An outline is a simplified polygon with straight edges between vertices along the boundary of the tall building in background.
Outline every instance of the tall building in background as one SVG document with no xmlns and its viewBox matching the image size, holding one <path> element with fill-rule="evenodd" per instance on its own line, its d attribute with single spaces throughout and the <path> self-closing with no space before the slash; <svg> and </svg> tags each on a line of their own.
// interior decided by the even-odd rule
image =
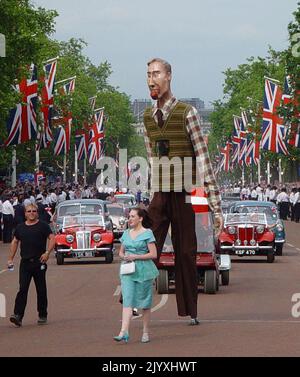
<svg viewBox="0 0 300 377">
<path fill-rule="evenodd" d="M 210 114 L 212 113 L 213 109 L 209 109 L 205 107 L 204 101 L 198 98 L 183 98 L 179 100 L 186 103 L 191 105 L 196 108 L 201 118 L 202 132 L 204 136 L 208 136 L 211 126 L 209 119 Z M 146 108 L 152 105 L 152 101 L 149 99 L 135 99 L 131 104 L 132 111 L 134 115 L 135 119 L 135 123 L 133 125 L 138 135 L 142 136 L 144 133 L 143 115 Z"/>
</svg>

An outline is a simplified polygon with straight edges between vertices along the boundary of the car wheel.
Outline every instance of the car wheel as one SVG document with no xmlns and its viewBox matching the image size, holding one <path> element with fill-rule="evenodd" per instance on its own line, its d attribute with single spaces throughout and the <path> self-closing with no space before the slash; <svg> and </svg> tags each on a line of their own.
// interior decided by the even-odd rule
<svg viewBox="0 0 300 377">
<path fill-rule="evenodd" d="M 217 290 L 217 278 L 216 271 L 214 270 L 207 270 L 205 271 L 204 282 L 204 293 L 209 294 L 215 294 Z"/>
<path fill-rule="evenodd" d="M 113 262 L 113 252 L 112 248 L 108 251 L 106 251 L 105 257 L 105 261 L 108 265 L 109 264 Z"/>
<path fill-rule="evenodd" d="M 226 270 L 221 272 L 221 277 L 222 285 L 226 286 L 229 285 L 229 270 Z"/>
<path fill-rule="evenodd" d="M 157 278 L 157 290 L 158 294 L 167 294 L 169 290 L 169 275 L 168 270 L 159 270 L 159 274 Z"/>
<path fill-rule="evenodd" d="M 281 256 L 282 256 L 283 246 L 283 244 L 277 244 L 276 247 L 276 255 Z"/>
<path fill-rule="evenodd" d="M 267 262 L 269 263 L 273 263 L 275 259 L 275 255 L 273 251 L 269 252 L 268 251 L 267 258 Z"/>
<path fill-rule="evenodd" d="M 62 253 L 57 253 L 56 256 L 57 265 L 63 265 L 64 263 L 64 257 Z"/>
</svg>

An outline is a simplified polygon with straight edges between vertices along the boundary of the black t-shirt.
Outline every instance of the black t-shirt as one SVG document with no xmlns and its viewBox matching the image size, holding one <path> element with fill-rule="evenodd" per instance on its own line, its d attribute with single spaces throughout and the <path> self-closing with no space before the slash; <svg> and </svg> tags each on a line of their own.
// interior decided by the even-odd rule
<svg viewBox="0 0 300 377">
<path fill-rule="evenodd" d="M 26 223 L 19 224 L 16 228 L 14 236 L 20 241 L 21 245 L 21 258 L 28 259 L 36 257 L 40 257 L 46 250 L 47 240 L 48 236 L 53 232 L 50 227 L 46 222 L 40 221 L 33 225 L 26 225 Z"/>
</svg>

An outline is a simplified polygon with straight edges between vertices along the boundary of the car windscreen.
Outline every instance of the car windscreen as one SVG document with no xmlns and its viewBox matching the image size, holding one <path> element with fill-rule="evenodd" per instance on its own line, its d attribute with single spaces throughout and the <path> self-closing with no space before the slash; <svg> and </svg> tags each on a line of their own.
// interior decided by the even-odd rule
<svg viewBox="0 0 300 377">
<path fill-rule="evenodd" d="M 103 227 L 104 225 L 104 221 L 102 216 L 82 216 L 77 215 L 79 216 L 65 216 L 63 219 L 63 228 L 68 228 L 78 226 L 99 226 Z"/>
<path fill-rule="evenodd" d="M 123 208 L 117 207 L 115 207 L 107 206 L 109 214 L 112 216 L 125 216 L 124 213 Z"/>
<path fill-rule="evenodd" d="M 135 200 L 134 197 L 122 196 L 115 196 L 116 201 L 120 203 L 128 204 L 133 205 L 135 204 Z"/>
<path fill-rule="evenodd" d="M 241 213 L 264 213 L 266 216 L 267 221 L 268 225 L 270 225 L 276 223 L 278 219 L 278 214 L 277 210 L 273 208 L 273 209 L 269 206 L 244 206 L 240 205 L 242 206 L 236 206 L 234 210 L 234 212 Z"/>
<path fill-rule="evenodd" d="M 246 213 L 242 212 L 244 213 L 229 213 L 225 215 L 225 224 L 226 226 L 230 224 L 260 224 L 267 225 L 266 216 L 264 213 Z"/>
<path fill-rule="evenodd" d="M 214 232 L 214 228 L 213 221 L 211 213 L 207 214 L 197 213 L 195 216 L 195 233 L 197 241 L 197 252 L 212 253 L 215 249 Z M 163 252 L 174 252 L 172 241 L 172 229 L 170 225 L 163 247 Z"/>
<path fill-rule="evenodd" d="M 79 204 L 64 205 L 59 208 L 58 213 L 58 217 L 68 216 L 83 215 L 103 215 L 103 211 L 102 206 L 96 203 L 83 204 L 77 203 Z"/>
</svg>

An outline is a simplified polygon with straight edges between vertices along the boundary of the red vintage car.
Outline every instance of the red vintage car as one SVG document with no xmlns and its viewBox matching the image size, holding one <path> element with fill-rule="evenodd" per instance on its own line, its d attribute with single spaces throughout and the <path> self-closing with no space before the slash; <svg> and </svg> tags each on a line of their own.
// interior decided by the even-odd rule
<svg viewBox="0 0 300 377">
<path fill-rule="evenodd" d="M 267 256 L 268 263 L 274 262 L 275 256 L 275 234 L 269 229 L 265 213 L 229 213 L 225 215 L 224 223 L 224 227 L 218 238 L 218 252 L 221 254 L 225 254 L 236 255 L 240 257 L 245 256 Z"/>
<path fill-rule="evenodd" d="M 105 257 L 106 263 L 112 263 L 114 250 L 113 243 L 113 231 L 106 228 L 103 216 L 95 215 L 77 215 L 73 216 L 67 216 L 63 217 L 63 224 L 61 230 L 56 234 L 55 239 L 56 242 L 55 249 L 56 260 L 58 265 L 62 265 L 65 258 L 75 258 L 79 259 L 84 258 L 101 257 Z"/>
<path fill-rule="evenodd" d="M 226 255 L 224 256 L 218 256 L 215 251 L 215 243 L 212 217 L 210 213 L 196 213 L 195 218 L 196 224 L 197 248 L 196 261 L 198 276 L 198 280 L 199 286 L 204 286 L 204 293 L 215 294 L 219 288 L 219 279 L 221 276 L 222 285 L 229 285 L 229 271 L 231 267 L 230 257 Z M 158 293 L 167 293 L 176 285 L 175 268 L 175 255 L 171 239 L 171 228 L 170 228 L 157 266 L 159 270 L 159 276 L 157 277 L 156 286 Z"/>
</svg>

